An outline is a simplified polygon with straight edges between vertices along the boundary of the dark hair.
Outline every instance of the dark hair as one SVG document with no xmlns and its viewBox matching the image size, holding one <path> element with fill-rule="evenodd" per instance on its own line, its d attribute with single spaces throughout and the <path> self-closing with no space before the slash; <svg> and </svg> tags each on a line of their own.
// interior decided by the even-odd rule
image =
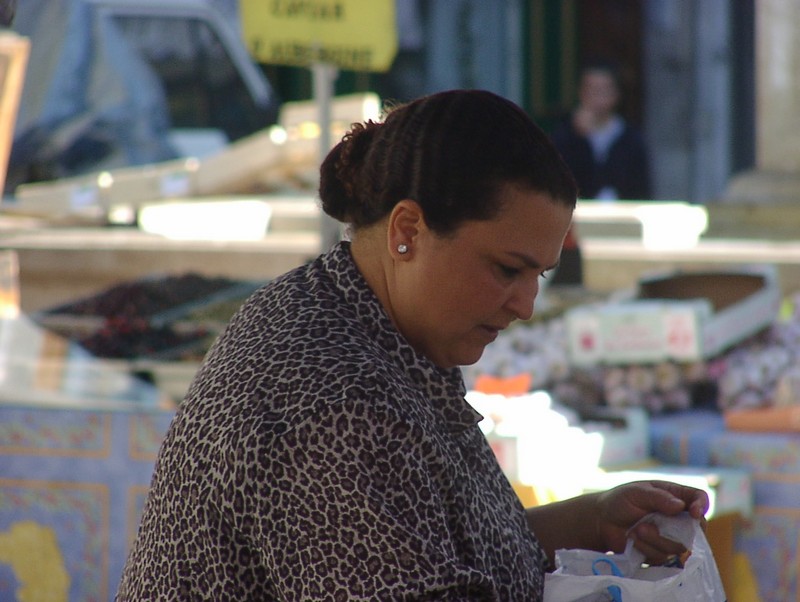
<svg viewBox="0 0 800 602">
<path fill-rule="evenodd" d="M 592 57 L 584 62 L 581 67 L 579 73 L 579 79 L 589 73 L 600 72 L 610 77 L 620 94 L 622 90 L 622 84 L 621 71 L 618 63 L 609 59 L 601 57 Z"/>
<path fill-rule="evenodd" d="M 370 121 L 355 125 L 330 152 L 321 165 L 319 192 L 323 210 L 332 217 L 356 228 L 373 224 L 388 214 L 399 200 L 412 199 L 419 203 L 429 226 L 439 234 L 451 234 L 463 221 L 492 219 L 502 207 L 502 189 L 509 184 L 550 195 L 558 203 L 574 209 L 577 197 L 576 185 L 570 171 L 544 132 L 515 104 L 491 92 L 479 90 L 453 90 L 426 96 L 391 110 L 382 123 Z"/>
<path fill-rule="evenodd" d="M 6 27 L 10 27 L 14 19 L 17 7 L 17 0 L 0 0 L 0 26 Z"/>
</svg>

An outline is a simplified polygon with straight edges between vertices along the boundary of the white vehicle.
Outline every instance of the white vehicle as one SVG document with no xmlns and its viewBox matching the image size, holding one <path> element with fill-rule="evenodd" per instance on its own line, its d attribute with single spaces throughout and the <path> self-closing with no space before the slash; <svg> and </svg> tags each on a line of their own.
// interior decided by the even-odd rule
<svg viewBox="0 0 800 602">
<path fill-rule="evenodd" d="M 31 52 L 14 136 L 6 188 L 10 194 L 20 183 L 60 178 L 96 170 L 155 162 L 192 154 L 196 156 L 211 153 L 230 142 L 273 124 L 277 115 L 278 100 L 263 72 L 250 56 L 242 40 L 238 18 L 238 3 L 234 0 L 27 0 L 20 2 L 11 28 L 31 39 Z"/>
</svg>

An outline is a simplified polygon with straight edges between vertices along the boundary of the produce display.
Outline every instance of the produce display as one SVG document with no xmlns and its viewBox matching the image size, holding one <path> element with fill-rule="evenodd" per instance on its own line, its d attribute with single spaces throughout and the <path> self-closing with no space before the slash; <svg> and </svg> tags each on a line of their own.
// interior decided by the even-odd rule
<svg viewBox="0 0 800 602">
<path fill-rule="evenodd" d="M 504 332 L 485 351 L 478 363 L 463 369 L 468 389 L 481 374 L 508 378 L 524 373 L 531 374 L 532 389 L 546 389 L 567 406 L 582 410 L 599 405 L 613 407 L 644 407 L 652 413 L 682 410 L 694 405 L 713 406 L 721 410 L 787 405 L 800 400 L 800 296 L 786 304 L 791 309 L 767 328 L 708 360 L 685 363 L 670 361 L 654 363 L 576 367 L 571 364 L 565 323 L 561 317 L 518 324 Z"/>
<path fill-rule="evenodd" d="M 232 287 L 237 281 L 225 278 L 209 278 L 194 274 L 156 277 L 121 283 L 91 297 L 83 299 L 49 310 L 46 314 L 63 314 L 79 316 L 90 316 L 114 318 L 126 317 L 133 318 L 153 317 L 160 313 L 206 297 L 212 294 Z"/>
<path fill-rule="evenodd" d="M 709 369 L 718 383 L 719 389 L 718 403 L 721 409 L 737 409 L 762 407 L 774 405 L 788 405 L 800 403 L 800 320 L 800 293 L 793 301 L 786 304 L 788 309 L 785 316 L 760 334 L 735 347 L 717 360 L 709 363 Z"/>
<path fill-rule="evenodd" d="M 468 389 L 482 376 L 509 378 L 524 374 L 530 376 L 531 390 L 547 390 L 563 404 L 582 412 L 598 407 L 642 407 L 653 413 L 681 410 L 696 405 L 713 406 L 723 410 L 785 405 L 800 400 L 800 293 L 796 299 L 787 301 L 782 317 L 768 327 L 713 358 L 691 362 L 665 361 L 639 364 L 578 366 L 571 363 L 566 324 L 562 309 L 577 302 L 574 298 L 561 299 L 532 321 L 519 323 L 501 334 L 487 349 L 478 363 L 462 369 Z M 193 274 L 148 278 L 119 284 L 99 294 L 49 310 L 33 317 L 42 325 L 75 342 L 99 358 L 198 362 L 226 323 L 246 298 L 265 283 L 206 277 Z"/>
<path fill-rule="evenodd" d="M 191 273 L 149 278 L 121 283 L 98 294 L 41 313 L 34 317 L 40 324 L 79 344 L 96 357 L 119 359 L 157 359 L 179 361 L 195 361 L 202 358 L 215 337 L 246 298 L 263 283 L 241 281 L 218 277 L 210 278 Z"/>
<path fill-rule="evenodd" d="M 84 336 L 72 338 L 95 357 L 118 359 L 159 358 L 174 360 L 191 360 L 202 356 L 211 342 L 212 335 L 205 327 L 189 328 L 180 331 L 171 326 L 156 326 L 140 318 L 113 317 L 106 319 L 100 328 Z"/>
</svg>

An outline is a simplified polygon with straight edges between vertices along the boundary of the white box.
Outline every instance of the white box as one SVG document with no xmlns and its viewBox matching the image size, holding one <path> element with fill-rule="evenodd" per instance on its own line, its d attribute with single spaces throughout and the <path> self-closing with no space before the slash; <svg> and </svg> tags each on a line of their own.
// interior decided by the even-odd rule
<svg viewBox="0 0 800 602">
<path fill-rule="evenodd" d="M 650 453 L 649 422 L 649 413 L 641 407 L 619 408 L 597 407 L 592 415 L 583 415 L 580 428 L 587 433 L 597 433 L 602 437 L 602 441 L 598 464 L 601 468 L 609 468 L 635 465 L 648 461 Z"/>
<path fill-rule="evenodd" d="M 570 357 L 575 365 L 648 363 L 667 360 L 692 361 L 713 357 L 732 345 L 766 327 L 776 319 L 781 304 L 781 295 L 774 269 L 765 267 L 732 272 L 684 272 L 640 281 L 637 298 L 631 300 L 575 307 L 565 313 Z"/>
</svg>

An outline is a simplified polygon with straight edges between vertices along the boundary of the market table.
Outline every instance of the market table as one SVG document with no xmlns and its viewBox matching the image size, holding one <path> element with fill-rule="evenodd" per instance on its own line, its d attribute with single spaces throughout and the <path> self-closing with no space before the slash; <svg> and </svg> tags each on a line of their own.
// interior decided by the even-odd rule
<svg viewBox="0 0 800 602">
<path fill-rule="evenodd" d="M 0 321 L 0 600 L 36 599 L 82 601 L 112 600 L 128 549 L 134 535 L 151 476 L 156 453 L 174 411 L 172 401 L 151 385 L 136 378 L 118 364 L 92 359 L 86 352 L 37 327 L 33 322 L 24 316 Z"/>
</svg>

